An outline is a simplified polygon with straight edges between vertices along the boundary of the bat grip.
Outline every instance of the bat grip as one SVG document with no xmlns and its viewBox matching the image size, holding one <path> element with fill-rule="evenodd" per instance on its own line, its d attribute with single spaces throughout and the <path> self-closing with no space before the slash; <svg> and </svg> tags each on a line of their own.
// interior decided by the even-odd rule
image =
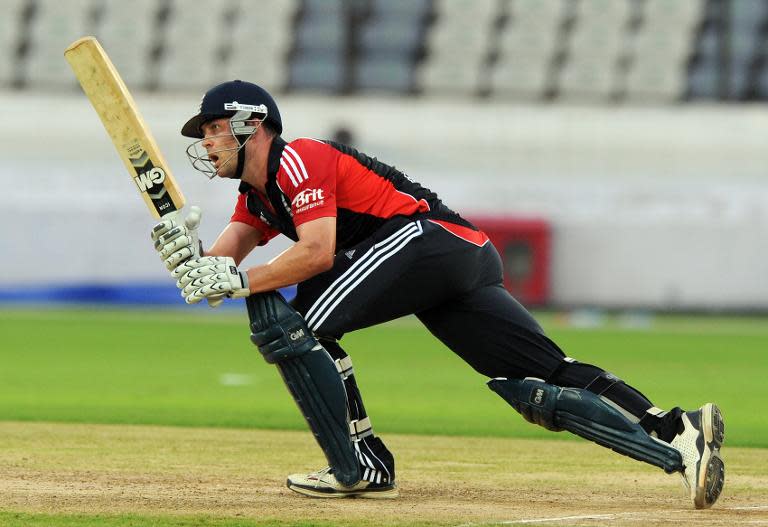
<svg viewBox="0 0 768 527">
<path fill-rule="evenodd" d="M 184 209 L 179 209 L 177 210 L 171 211 L 164 214 L 160 217 L 163 220 L 172 220 L 178 223 L 181 220 L 182 216 L 182 210 Z"/>
<path fill-rule="evenodd" d="M 189 224 L 199 224 L 201 213 L 199 207 L 192 206 L 185 220 L 182 216 L 183 209 L 176 210 L 166 213 L 160 217 L 164 220 L 170 220 L 175 221 L 178 225 L 182 220 Z M 217 307 L 223 303 L 225 297 L 223 295 L 218 297 L 210 297 L 206 299 L 211 308 Z"/>
<path fill-rule="evenodd" d="M 223 303 L 225 297 L 223 296 L 220 296 L 216 297 L 208 297 L 207 299 L 209 306 L 209 307 L 213 308 L 217 307 Z"/>
</svg>

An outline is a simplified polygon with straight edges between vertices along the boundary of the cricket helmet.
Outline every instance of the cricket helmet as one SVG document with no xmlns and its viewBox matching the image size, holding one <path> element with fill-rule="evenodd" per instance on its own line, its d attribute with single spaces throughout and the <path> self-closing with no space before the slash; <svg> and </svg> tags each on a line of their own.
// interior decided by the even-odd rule
<svg viewBox="0 0 768 527">
<path fill-rule="evenodd" d="M 278 134 L 282 133 L 282 120 L 276 103 L 273 98 L 266 90 L 255 84 L 239 80 L 233 80 L 216 85 L 206 92 L 201 101 L 199 112 L 185 123 L 181 130 L 182 135 L 193 138 L 204 138 L 200 128 L 204 123 L 219 118 L 232 117 L 242 112 L 238 117 L 238 122 L 243 122 L 243 130 L 238 130 L 234 125 L 232 130 L 235 135 L 248 134 L 253 131 L 247 128 L 244 121 L 252 119 L 261 120 L 270 124 L 272 128 L 276 130 Z"/>
</svg>

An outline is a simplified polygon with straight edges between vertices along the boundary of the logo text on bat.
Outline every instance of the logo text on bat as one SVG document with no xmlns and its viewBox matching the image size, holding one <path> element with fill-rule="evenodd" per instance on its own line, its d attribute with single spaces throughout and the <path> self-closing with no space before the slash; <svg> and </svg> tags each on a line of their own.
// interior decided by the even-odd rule
<svg viewBox="0 0 768 527">
<path fill-rule="evenodd" d="M 140 174 L 133 179 L 141 192 L 145 192 L 150 189 L 151 189 L 156 185 L 161 185 L 165 182 L 166 175 L 163 169 L 158 167 L 154 167 Z"/>
</svg>

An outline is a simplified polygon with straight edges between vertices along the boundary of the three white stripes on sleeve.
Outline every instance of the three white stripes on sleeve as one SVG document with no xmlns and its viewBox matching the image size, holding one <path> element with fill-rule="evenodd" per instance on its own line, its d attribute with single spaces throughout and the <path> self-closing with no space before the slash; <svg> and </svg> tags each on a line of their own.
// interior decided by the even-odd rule
<svg viewBox="0 0 768 527">
<path fill-rule="evenodd" d="M 280 164 L 287 174 L 294 187 L 298 187 L 301 183 L 309 178 L 306 168 L 300 156 L 293 148 L 286 144 L 280 162 Z"/>
</svg>

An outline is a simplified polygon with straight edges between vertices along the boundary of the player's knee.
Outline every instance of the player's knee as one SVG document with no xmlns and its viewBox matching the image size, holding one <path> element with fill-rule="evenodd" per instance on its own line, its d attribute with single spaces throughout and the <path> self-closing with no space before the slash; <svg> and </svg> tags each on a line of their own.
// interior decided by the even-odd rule
<svg viewBox="0 0 768 527">
<path fill-rule="evenodd" d="M 316 335 L 319 342 L 330 355 L 342 380 L 345 380 L 354 374 L 354 371 L 351 357 L 345 352 L 338 343 L 337 339 L 332 337 L 326 336 Z"/>
<path fill-rule="evenodd" d="M 510 381 L 504 378 L 497 378 L 488 382 L 489 387 L 498 394 L 506 401 L 528 421 L 552 431 L 559 431 L 563 430 L 555 422 L 555 413 L 558 394 L 561 389 L 540 379 L 527 378 L 522 381 Z"/>
<path fill-rule="evenodd" d="M 251 341 L 258 347 L 260 352 L 268 363 L 275 363 L 304 355 L 313 349 L 318 344 L 301 315 L 287 303 L 279 293 L 271 292 L 262 294 L 248 303 L 251 321 Z"/>
</svg>

